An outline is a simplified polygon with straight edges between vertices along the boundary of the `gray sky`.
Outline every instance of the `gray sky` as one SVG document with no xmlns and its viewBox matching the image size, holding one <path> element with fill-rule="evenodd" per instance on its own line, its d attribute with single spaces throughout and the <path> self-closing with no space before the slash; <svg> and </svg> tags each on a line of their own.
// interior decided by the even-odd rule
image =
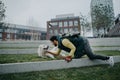
<svg viewBox="0 0 120 80">
<path fill-rule="evenodd" d="M 46 28 L 46 21 L 48 21 L 52 18 L 55 18 L 55 16 L 61 14 L 66 14 L 73 13 L 76 15 L 74 16 L 79 16 L 80 12 L 84 15 L 86 15 L 90 14 L 90 1 L 92 0 L 3 0 L 7 8 L 6 9 L 6 21 L 10 23 L 18 24 L 27 25 L 29 24 L 30 20 L 33 20 L 34 24 L 35 25 Z M 120 13 L 120 0 L 113 0 L 113 1 L 115 16 L 119 13 Z"/>
</svg>

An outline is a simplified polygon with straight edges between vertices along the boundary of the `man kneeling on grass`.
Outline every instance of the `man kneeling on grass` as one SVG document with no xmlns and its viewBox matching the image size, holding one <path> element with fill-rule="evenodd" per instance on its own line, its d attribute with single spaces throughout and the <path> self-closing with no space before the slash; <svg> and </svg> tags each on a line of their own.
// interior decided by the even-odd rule
<svg viewBox="0 0 120 80">
<path fill-rule="evenodd" d="M 54 52 L 46 51 L 49 52 L 51 54 L 55 55 L 53 56 L 58 56 L 60 54 L 61 50 L 63 50 L 67 52 L 69 52 L 69 54 L 67 56 L 63 57 L 67 62 L 70 62 L 73 58 L 78 59 L 76 58 L 81 58 L 83 55 L 87 55 L 88 56 L 90 60 L 98 59 L 105 60 L 109 62 L 110 66 L 113 66 L 114 64 L 114 62 L 113 57 L 105 56 L 97 55 L 92 52 L 91 48 L 87 39 L 83 37 L 79 36 L 75 37 L 70 36 L 72 37 L 66 37 L 56 36 L 52 36 L 50 39 L 50 40 L 53 44 L 53 45 L 58 47 L 58 50 L 57 51 L 53 53 Z"/>
</svg>

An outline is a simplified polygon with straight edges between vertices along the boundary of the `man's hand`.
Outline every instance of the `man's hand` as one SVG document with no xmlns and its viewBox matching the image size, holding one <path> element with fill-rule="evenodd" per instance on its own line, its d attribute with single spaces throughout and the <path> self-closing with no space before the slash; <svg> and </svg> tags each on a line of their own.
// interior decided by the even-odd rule
<svg viewBox="0 0 120 80">
<path fill-rule="evenodd" d="M 72 57 L 71 56 L 67 56 L 66 58 L 65 56 L 65 60 L 68 62 L 72 61 Z"/>
</svg>

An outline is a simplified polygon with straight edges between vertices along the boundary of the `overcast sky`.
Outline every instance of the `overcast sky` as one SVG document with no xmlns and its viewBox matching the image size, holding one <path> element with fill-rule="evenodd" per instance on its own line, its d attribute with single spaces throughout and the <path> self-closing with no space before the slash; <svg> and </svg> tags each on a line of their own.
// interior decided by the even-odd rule
<svg viewBox="0 0 120 80">
<path fill-rule="evenodd" d="M 55 18 L 56 15 L 65 14 L 73 13 L 75 16 L 79 16 L 80 12 L 84 15 L 86 15 L 90 14 L 90 1 L 92 0 L 1 0 L 4 1 L 4 2 L 6 6 L 6 21 L 10 23 L 26 25 L 29 25 L 29 22 L 33 20 L 34 21 L 34 25 L 42 27 L 42 28 L 46 28 L 46 21 L 49 21 L 51 18 Z M 115 16 L 119 13 L 120 13 L 120 0 L 113 0 L 113 1 Z"/>
</svg>

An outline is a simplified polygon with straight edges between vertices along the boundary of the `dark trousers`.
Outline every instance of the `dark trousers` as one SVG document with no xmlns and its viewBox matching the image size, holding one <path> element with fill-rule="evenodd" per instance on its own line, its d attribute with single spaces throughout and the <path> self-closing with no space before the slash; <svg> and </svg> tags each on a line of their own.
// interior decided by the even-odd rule
<svg viewBox="0 0 120 80">
<path fill-rule="evenodd" d="M 106 56 L 97 55 L 93 53 L 88 41 L 86 38 L 83 38 L 84 42 L 84 54 L 86 54 L 89 58 L 90 59 L 92 60 L 97 59 L 106 60 L 110 58 Z"/>
</svg>

